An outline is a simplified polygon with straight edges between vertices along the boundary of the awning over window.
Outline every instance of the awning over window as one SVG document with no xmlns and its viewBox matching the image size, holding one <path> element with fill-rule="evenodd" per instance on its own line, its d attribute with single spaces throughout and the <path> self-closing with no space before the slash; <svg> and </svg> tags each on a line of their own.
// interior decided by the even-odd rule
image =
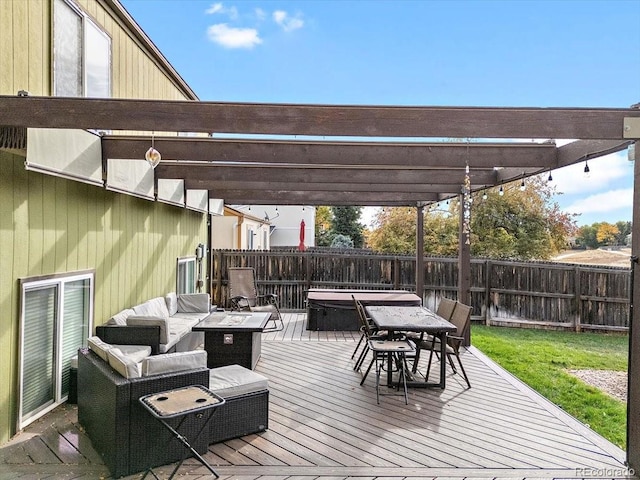
<svg viewBox="0 0 640 480">
<path fill-rule="evenodd" d="M 146 160 L 137 160 L 107 159 L 107 182 L 106 189 L 147 199 L 154 200 L 154 173 L 153 169 Z"/>
<path fill-rule="evenodd" d="M 29 128 L 27 132 L 27 144 L 26 169 L 69 179 L 102 186 L 104 184 L 102 174 L 102 153 L 100 136 L 83 130 L 65 129 Z"/>
</svg>

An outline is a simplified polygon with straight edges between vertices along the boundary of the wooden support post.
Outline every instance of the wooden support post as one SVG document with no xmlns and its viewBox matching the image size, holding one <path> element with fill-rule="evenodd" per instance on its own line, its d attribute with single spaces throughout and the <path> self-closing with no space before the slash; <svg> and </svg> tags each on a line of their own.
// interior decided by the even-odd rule
<svg viewBox="0 0 640 480">
<path fill-rule="evenodd" d="M 640 269 L 632 268 L 634 272 L 632 282 L 632 297 L 630 301 L 629 336 L 628 387 L 627 412 L 627 462 L 636 472 L 640 471 L 640 325 L 637 319 L 640 315 L 640 308 L 635 309 L 635 305 L 640 305 Z M 632 232 L 632 257 L 633 267 L 638 267 L 638 259 L 640 255 L 640 161 L 636 158 L 634 168 L 634 186 Z M 640 145 L 636 141 L 636 152 Z"/>
<path fill-rule="evenodd" d="M 424 206 L 418 203 L 417 208 L 416 239 L 416 293 L 420 298 L 424 305 L 424 210 L 423 212 Z"/>
</svg>

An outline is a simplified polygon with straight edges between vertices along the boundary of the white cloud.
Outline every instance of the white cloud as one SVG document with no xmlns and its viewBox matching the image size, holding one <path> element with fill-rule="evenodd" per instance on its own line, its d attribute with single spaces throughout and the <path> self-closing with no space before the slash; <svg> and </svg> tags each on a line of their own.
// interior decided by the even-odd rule
<svg viewBox="0 0 640 480">
<path fill-rule="evenodd" d="M 584 214 L 610 212 L 624 208 L 632 207 L 633 201 L 633 187 L 626 189 L 622 189 L 612 190 L 592 195 L 577 201 L 562 209 L 570 213 L 575 213 Z"/>
<path fill-rule="evenodd" d="M 224 7 L 222 3 L 214 3 L 204 12 L 209 15 L 216 14 L 226 14 L 230 18 L 235 20 L 238 16 L 238 12 L 236 7 L 232 7 L 228 8 Z"/>
<path fill-rule="evenodd" d="M 267 15 L 267 14 L 264 10 L 260 8 L 256 8 L 255 10 L 255 14 L 258 20 L 262 20 L 266 19 Z"/>
<path fill-rule="evenodd" d="M 230 49 L 239 48 L 243 48 L 250 49 L 257 45 L 262 43 L 262 41 L 257 30 L 252 28 L 240 28 L 230 27 L 226 24 L 223 23 L 210 26 L 207 31 L 208 38 L 213 42 Z"/>
<path fill-rule="evenodd" d="M 304 22 L 298 14 L 296 17 L 290 17 L 286 11 L 281 10 L 273 11 L 273 19 L 284 31 L 289 32 L 298 29 L 302 28 L 304 26 Z"/>
<path fill-rule="evenodd" d="M 609 184 L 633 173 L 632 169 L 632 165 L 627 159 L 627 154 L 625 150 L 588 161 L 590 172 L 590 176 L 585 178 L 584 171 L 585 163 L 581 162 L 553 171 L 552 174 L 558 192 L 566 194 L 583 194 L 606 189 Z"/>
</svg>

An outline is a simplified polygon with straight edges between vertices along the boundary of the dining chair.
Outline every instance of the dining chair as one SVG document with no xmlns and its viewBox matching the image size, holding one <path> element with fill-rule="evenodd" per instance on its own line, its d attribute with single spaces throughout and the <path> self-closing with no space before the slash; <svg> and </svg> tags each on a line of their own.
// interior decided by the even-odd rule
<svg viewBox="0 0 640 480">
<path fill-rule="evenodd" d="M 408 334 L 408 338 L 414 341 L 416 345 L 416 353 L 412 369 L 412 373 L 416 373 L 421 352 L 422 349 L 431 349 L 431 344 L 433 341 L 433 336 L 426 334 L 421 334 L 414 332 L 412 334 Z M 436 315 L 441 317 L 448 321 L 452 318 L 453 313 L 456 306 L 457 301 L 446 297 L 441 297 L 440 301 L 435 311 Z"/>
<path fill-rule="evenodd" d="M 359 371 L 363 362 L 367 354 L 370 350 L 368 343 L 369 339 L 379 340 L 383 340 L 387 338 L 387 332 L 383 331 L 381 332 L 373 325 L 364 308 L 363 304 L 352 295 L 358 318 L 361 326 L 360 327 L 361 336 L 351 358 L 354 358 L 360 346 L 363 345 L 363 349 L 358 357 L 354 366 L 354 371 Z"/>
<path fill-rule="evenodd" d="M 269 332 L 280 331 L 284 329 L 284 325 L 281 313 L 279 308 L 277 295 L 273 294 L 258 295 L 257 285 L 254 267 L 228 267 L 228 295 L 231 309 L 241 311 L 270 312 L 271 314 L 267 325 L 272 322 L 274 326 L 268 326 L 262 332 Z"/>
<path fill-rule="evenodd" d="M 469 388 L 471 388 L 470 382 L 463 365 L 460 356 L 460 348 L 464 340 L 464 334 L 469 327 L 472 307 L 456 301 L 456 303 L 453 313 L 449 321 L 456 326 L 456 331 L 455 335 L 447 335 L 447 343 L 445 347 L 445 351 L 447 359 L 454 373 L 459 373 L 453 361 L 454 355 L 457 360 L 461 373 Z M 429 342 L 422 342 L 430 345 L 421 345 L 422 348 L 430 348 L 431 350 L 427 370 L 424 379 L 428 379 L 434 352 L 439 349 L 439 339 L 435 337 Z M 446 361 L 441 358 L 440 361 Z"/>
</svg>

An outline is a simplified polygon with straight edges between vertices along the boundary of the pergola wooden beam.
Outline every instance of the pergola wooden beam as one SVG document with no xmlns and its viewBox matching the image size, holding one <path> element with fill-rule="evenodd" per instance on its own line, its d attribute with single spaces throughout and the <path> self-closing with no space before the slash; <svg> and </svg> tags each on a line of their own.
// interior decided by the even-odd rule
<svg viewBox="0 0 640 480">
<path fill-rule="evenodd" d="M 250 140 L 174 137 L 154 137 L 154 145 L 165 160 L 256 162 L 319 165 L 323 164 L 344 165 L 396 165 L 405 167 L 464 168 L 467 161 L 473 168 L 514 167 L 519 168 L 552 167 L 557 164 L 555 143 L 491 143 L 479 142 L 457 143 L 433 142 L 356 142 Z M 130 159 L 141 159 L 151 144 L 151 137 L 105 136 L 102 140 L 103 156 L 107 158 Z"/>
<path fill-rule="evenodd" d="M 234 181 L 261 182 L 267 185 L 271 182 L 282 182 L 293 183 L 301 187 L 306 183 L 319 183 L 348 184 L 354 183 L 367 184 L 436 184 L 461 186 L 464 181 L 464 170 L 407 169 L 403 168 L 350 168 L 303 166 L 262 166 L 253 164 L 249 165 L 225 165 L 190 162 L 161 162 L 156 169 L 157 178 L 180 178 L 206 185 L 210 181 Z M 473 184 L 495 184 L 497 174 L 492 170 L 474 170 L 469 173 Z"/>
<path fill-rule="evenodd" d="M 236 103 L 151 100 L 0 96 L 1 124 L 8 126 L 110 130 L 187 132 L 372 137 L 495 138 L 606 139 L 625 139 L 624 126 L 625 117 L 640 117 L 640 109 L 586 108 L 517 108 L 469 107 L 356 106 Z"/>
<path fill-rule="evenodd" d="M 345 205 L 352 204 L 354 193 L 345 191 L 341 192 L 290 190 L 278 190 L 264 189 L 259 191 L 251 190 L 210 190 L 209 195 L 213 198 L 224 198 L 225 202 L 231 204 L 250 204 L 311 205 Z M 419 202 L 431 202 L 437 200 L 437 195 L 430 193 L 383 192 L 357 192 L 358 204 L 362 206 L 377 206 L 381 204 L 391 206 L 414 206 Z"/>
</svg>

